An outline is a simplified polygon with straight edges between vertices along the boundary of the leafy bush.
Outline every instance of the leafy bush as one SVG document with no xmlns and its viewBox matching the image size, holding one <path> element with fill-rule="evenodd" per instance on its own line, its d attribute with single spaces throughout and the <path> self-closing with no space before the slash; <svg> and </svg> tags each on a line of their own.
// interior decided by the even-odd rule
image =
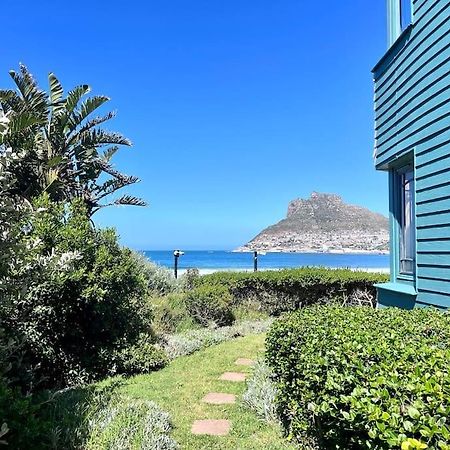
<svg viewBox="0 0 450 450">
<path fill-rule="evenodd" d="M 202 286 L 194 289 L 187 294 L 186 299 L 187 310 L 194 320 L 203 326 L 207 326 L 212 323 L 218 326 L 226 326 L 231 324 L 234 320 L 231 303 L 232 299 L 230 294 L 227 288 L 223 286 L 218 285 L 216 286 Z"/>
<path fill-rule="evenodd" d="M 4 442 L 10 448 L 18 450 L 29 450 L 31 442 L 38 442 L 47 438 L 50 428 L 50 424 L 39 417 L 39 413 L 42 407 L 42 400 L 40 397 L 23 394 L 19 388 L 10 386 L 8 382 L 4 377 L 0 377 L 0 447 Z M 36 446 L 32 448 L 43 448 Z"/>
<path fill-rule="evenodd" d="M 276 321 L 267 337 L 267 360 L 274 373 L 277 384 L 279 412 L 290 434 L 300 441 L 312 439 L 321 449 L 383 449 L 398 448 L 407 449 L 424 448 L 449 450 L 450 436 L 450 315 L 434 310 L 417 309 L 410 311 L 394 309 L 346 308 L 334 306 L 320 306 L 301 310 Z"/>
<path fill-rule="evenodd" d="M 45 195 L 35 203 L 36 214 L 31 219 L 20 225 L 23 230 L 21 244 L 27 250 L 25 259 L 11 269 L 9 283 L 14 286 L 7 301 L 0 303 L 0 318 L 8 336 L 16 337 L 23 345 L 26 360 L 38 368 L 37 375 L 45 379 L 46 386 L 65 385 L 93 379 L 109 374 L 118 351 L 135 343 L 141 333 L 151 333 L 151 312 L 145 298 L 147 291 L 146 278 L 131 251 L 119 246 L 115 232 L 111 230 L 98 230 L 92 227 L 81 201 L 75 201 L 69 206 L 50 202 Z M 55 265 L 41 264 L 42 259 L 50 259 L 58 255 Z M 69 262 L 63 266 L 65 254 Z"/>
<path fill-rule="evenodd" d="M 165 352 L 154 345 L 150 336 L 146 335 L 142 335 L 136 343 L 124 349 L 119 353 L 118 362 L 118 373 L 132 375 L 132 374 L 147 373 L 157 370 L 165 366 L 168 360 Z"/>
<path fill-rule="evenodd" d="M 293 311 L 301 307 L 319 303 L 325 303 L 337 297 L 348 303 L 358 292 L 362 291 L 367 293 L 372 304 L 376 303 L 376 294 L 375 283 L 388 281 L 388 275 L 360 272 L 347 269 L 302 268 L 298 269 L 286 269 L 273 271 L 249 272 L 218 272 L 200 277 L 195 282 L 196 286 L 211 287 L 221 286 L 227 288 L 233 297 L 233 302 L 235 306 L 249 299 L 257 301 L 261 306 L 262 310 L 272 315 L 278 315 L 283 312 Z"/>
<path fill-rule="evenodd" d="M 268 422 L 278 422 L 278 418 L 275 399 L 276 397 L 276 389 L 275 384 L 272 379 L 272 373 L 269 367 L 264 360 L 258 360 L 255 365 L 251 378 L 247 382 L 247 388 L 243 395 L 243 402 L 261 418 Z"/>
<path fill-rule="evenodd" d="M 180 332 L 199 327 L 199 326 L 189 314 L 187 310 L 185 294 L 179 293 L 173 293 L 162 297 L 155 297 L 151 298 L 151 303 L 154 316 L 152 326 L 156 334 L 168 334 Z"/>
</svg>

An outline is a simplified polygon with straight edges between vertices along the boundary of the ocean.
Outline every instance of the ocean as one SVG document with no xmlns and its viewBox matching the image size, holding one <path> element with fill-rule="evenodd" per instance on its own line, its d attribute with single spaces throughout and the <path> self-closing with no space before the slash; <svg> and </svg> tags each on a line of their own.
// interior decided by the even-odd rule
<svg viewBox="0 0 450 450">
<path fill-rule="evenodd" d="M 306 266 L 318 266 L 334 268 L 347 268 L 387 272 L 389 268 L 389 255 L 371 254 L 341 254 L 319 253 L 267 253 L 258 257 L 258 269 L 264 270 L 271 269 L 292 268 Z M 190 268 L 198 268 L 202 274 L 226 270 L 253 270 L 253 253 L 236 253 L 229 251 L 215 251 L 185 251 L 184 255 L 179 258 L 178 266 L 181 273 Z M 169 268 L 173 268 L 174 262 L 173 251 L 146 251 L 142 252 L 152 261 Z"/>
</svg>

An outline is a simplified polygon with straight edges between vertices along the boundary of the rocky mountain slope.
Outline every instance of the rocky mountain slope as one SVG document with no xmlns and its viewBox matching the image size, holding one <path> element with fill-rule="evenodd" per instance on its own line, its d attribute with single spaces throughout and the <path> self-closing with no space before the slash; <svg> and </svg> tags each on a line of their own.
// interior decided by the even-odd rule
<svg viewBox="0 0 450 450">
<path fill-rule="evenodd" d="M 297 199 L 290 202 L 287 213 L 287 217 L 276 224 L 265 229 L 247 244 L 237 249 L 236 251 L 247 251 L 312 252 L 356 253 L 383 253 L 388 251 L 389 233 L 388 219 L 381 214 L 375 213 L 363 207 L 346 204 L 339 195 L 313 192 L 309 199 Z"/>
</svg>

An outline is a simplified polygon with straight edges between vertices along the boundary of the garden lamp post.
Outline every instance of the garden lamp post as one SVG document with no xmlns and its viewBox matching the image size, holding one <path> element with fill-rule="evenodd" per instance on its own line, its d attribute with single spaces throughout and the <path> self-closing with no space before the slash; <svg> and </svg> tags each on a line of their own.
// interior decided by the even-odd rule
<svg viewBox="0 0 450 450">
<path fill-rule="evenodd" d="M 177 279 L 178 273 L 178 258 L 183 255 L 185 253 L 179 250 L 175 250 L 173 254 L 174 254 L 174 273 L 175 279 Z"/>
<path fill-rule="evenodd" d="M 261 255 L 266 255 L 266 252 L 259 251 L 259 253 L 256 249 L 253 253 L 254 273 L 258 271 L 258 256 Z"/>
</svg>

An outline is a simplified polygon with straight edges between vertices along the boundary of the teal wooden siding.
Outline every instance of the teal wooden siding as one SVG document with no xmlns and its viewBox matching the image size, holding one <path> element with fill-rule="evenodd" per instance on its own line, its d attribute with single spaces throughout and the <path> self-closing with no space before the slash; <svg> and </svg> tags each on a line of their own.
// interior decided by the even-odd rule
<svg viewBox="0 0 450 450">
<path fill-rule="evenodd" d="M 417 303 L 430 304 L 442 307 L 450 307 L 450 0 L 414 0 L 413 5 L 413 23 L 400 36 L 373 70 L 375 85 L 374 101 L 375 105 L 375 165 L 378 170 L 392 170 L 404 155 L 411 155 L 414 163 L 416 195 L 416 237 L 417 241 L 416 272 L 413 282 L 417 292 Z M 391 223 L 391 229 L 395 234 L 395 226 Z M 391 245 L 396 245 L 395 235 Z M 392 278 L 393 282 L 403 282 Z"/>
</svg>

